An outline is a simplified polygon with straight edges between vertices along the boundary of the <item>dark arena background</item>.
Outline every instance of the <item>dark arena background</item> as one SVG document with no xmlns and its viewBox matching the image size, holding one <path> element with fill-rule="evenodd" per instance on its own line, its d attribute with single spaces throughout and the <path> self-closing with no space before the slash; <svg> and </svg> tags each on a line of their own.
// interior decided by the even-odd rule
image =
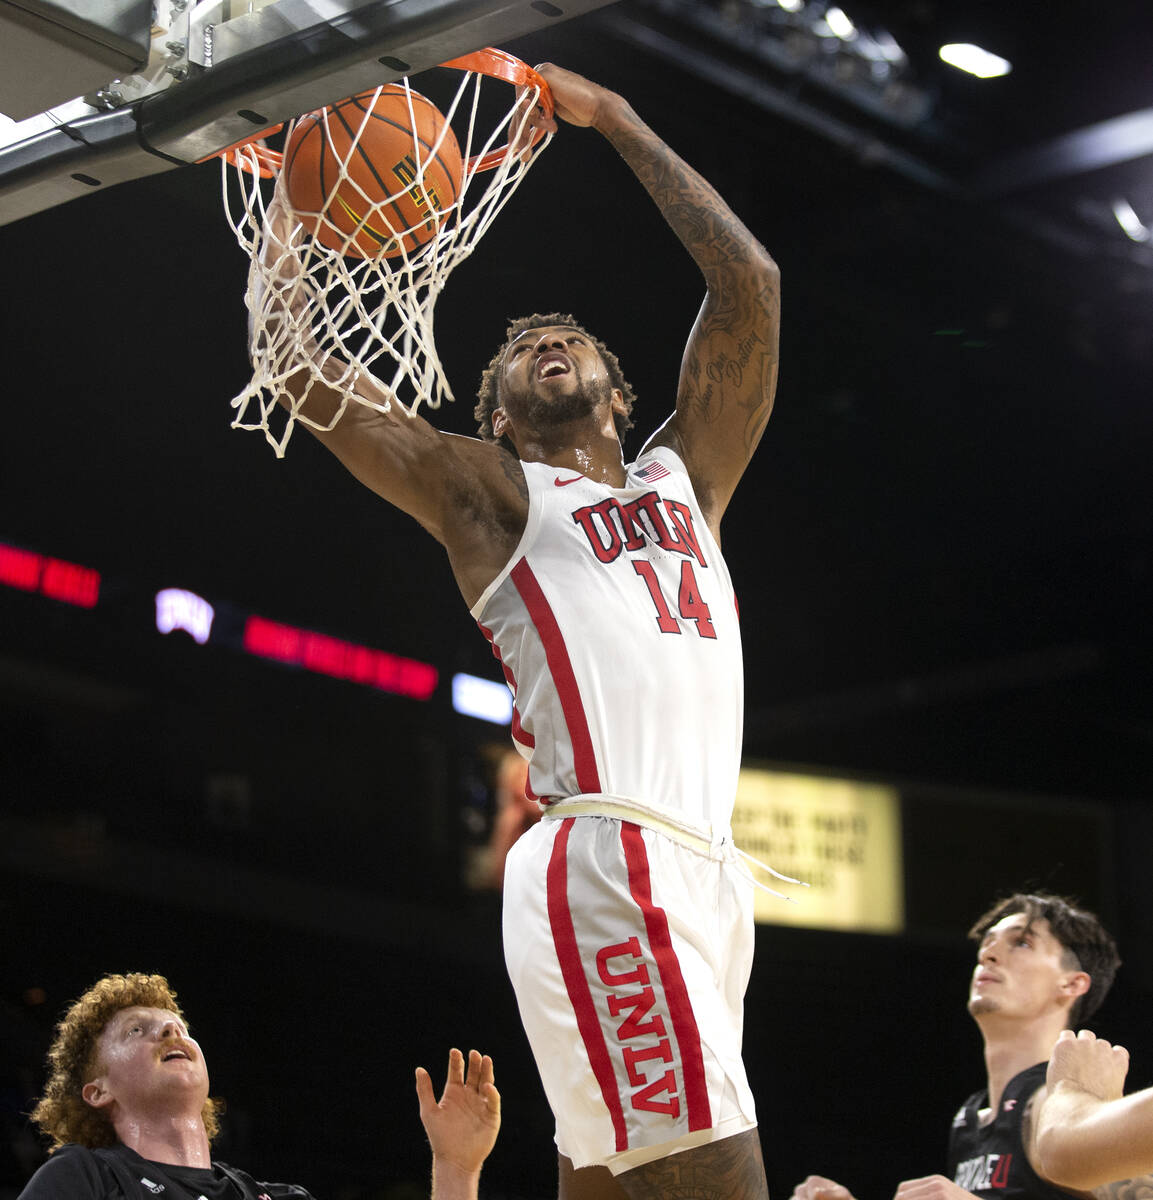
<svg viewBox="0 0 1153 1200">
<path fill-rule="evenodd" d="M 782 373 L 774 418 L 725 522 L 725 546 L 741 605 L 747 676 L 745 758 L 750 764 L 890 785 L 899 793 L 904 931 L 887 935 L 762 925 L 746 1011 L 746 1050 L 773 1196 L 781 1200 L 811 1171 L 845 1181 L 862 1200 L 886 1200 L 899 1180 L 940 1170 L 951 1114 L 984 1080 L 979 1038 L 965 1012 L 971 920 L 1002 892 L 1037 886 L 1081 897 L 1116 932 L 1126 964 L 1093 1028 L 1132 1049 L 1131 1086 L 1153 1084 L 1153 888 L 1150 884 L 1153 612 L 1153 16 L 1143 2 L 1071 6 L 894 0 L 842 5 L 859 32 L 888 33 L 905 57 L 862 59 L 820 0 L 793 9 L 765 0 L 626 0 L 506 45 L 526 61 L 554 60 L 616 89 L 720 191 L 779 261 L 783 279 Z M 118 186 L 3 226 L 6 376 L 0 454 L 0 1071 L 0 1196 L 14 1197 L 43 1154 L 27 1119 L 53 1026 L 67 1003 L 105 971 L 160 971 L 178 990 L 228 1109 L 219 1156 L 265 1178 L 300 1181 L 323 1200 L 407 1200 L 427 1194 L 427 1155 L 411 1081 L 417 1063 L 441 1077 L 450 1045 L 493 1054 L 506 1115 L 481 1193 L 525 1200 L 555 1193 L 552 1125 L 501 963 L 498 892 L 477 886 L 475 864 L 495 818 L 494 768 L 509 730 L 453 709 L 453 675 L 501 679 L 436 546 L 415 524 L 364 492 L 302 431 L 279 462 L 258 435 L 231 431 L 229 400 L 247 381 L 243 256 L 222 216 L 216 162 Z M 459 400 L 432 417 L 446 429 L 472 431 L 472 391 L 510 316 L 547 308 L 571 311 L 617 352 L 639 397 L 633 452 L 672 405 L 681 350 L 703 293 L 698 275 L 613 149 L 594 132 L 565 127 L 469 261 L 454 272 L 438 309 L 438 346 Z M 303 667 L 292 630 L 313 631 L 436 670 L 375 658 L 394 691 L 345 679 L 330 641 Z M 156 593 L 174 587 L 213 605 L 212 637 L 157 630 Z M 1004 78 L 976 80 L 936 57 L 947 42 L 976 42 L 1013 63 Z M 253 642 L 253 616 L 282 628 Z"/>
</svg>

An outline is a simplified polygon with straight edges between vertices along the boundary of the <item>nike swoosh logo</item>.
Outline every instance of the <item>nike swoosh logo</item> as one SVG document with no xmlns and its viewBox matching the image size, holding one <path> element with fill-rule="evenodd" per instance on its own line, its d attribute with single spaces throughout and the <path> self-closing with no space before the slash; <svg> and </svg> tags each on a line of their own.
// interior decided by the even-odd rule
<svg viewBox="0 0 1153 1200">
<path fill-rule="evenodd" d="M 559 476 L 554 479 L 554 486 L 561 487 L 577 482 L 585 478 L 583 475 L 578 475 L 568 479 L 562 480 Z"/>
</svg>

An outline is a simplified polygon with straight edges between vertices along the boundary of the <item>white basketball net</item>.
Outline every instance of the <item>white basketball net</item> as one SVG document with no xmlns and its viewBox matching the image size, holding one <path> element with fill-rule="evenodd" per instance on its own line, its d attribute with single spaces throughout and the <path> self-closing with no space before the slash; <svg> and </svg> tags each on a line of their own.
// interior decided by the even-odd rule
<svg viewBox="0 0 1153 1200">
<path fill-rule="evenodd" d="M 548 134 L 529 149 L 501 154 L 500 146 L 528 146 L 528 119 L 540 95 L 539 86 L 526 86 L 522 98 L 506 83 L 472 70 L 463 72 L 454 100 L 443 112 L 459 141 L 465 167 L 457 200 L 435 216 L 435 235 L 421 247 L 386 258 L 347 257 L 311 238 L 294 214 L 287 215 L 291 228 L 270 229 L 266 220 L 273 191 L 260 180 L 261 165 L 268 173 L 270 155 L 259 142 L 222 156 L 224 204 L 227 218 L 251 260 L 246 301 L 250 313 L 252 380 L 233 400 L 233 428 L 260 430 L 281 458 L 296 423 L 330 431 L 352 402 L 388 412 L 393 403 L 411 417 L 422 403 L 433 409 L 453 396 L 436 351 L 433 326 L 435 303 L 453 268 L 467 258 L 552 137 Z M 487 136 L 478 130 L 481 88 L 508 92 L 508 110 Z M 332 419 L 320 424 L 306 412 L 310 392 L 318 385 L 345 393 Z M 360 374 L 375 375 L 389 395 L 379 404 L 351 392 Z M 424 169 L 439 150 L 440 142 L 431 151 L 414 144 L 415 178 L 403 189 L 423 188 Z M 342 169 L 329 194 L 355 185 Z M 402 80 L 411 115 L 413 102 L 407 78 Z M 484 157 L 500 160 L 489 170 L 481 170 Z M 278 177 L 276 187 L 287 212 L 287 203 Z M 380 196 L 367 198 L 367 203 L 380 205 Z"/>
</svg>

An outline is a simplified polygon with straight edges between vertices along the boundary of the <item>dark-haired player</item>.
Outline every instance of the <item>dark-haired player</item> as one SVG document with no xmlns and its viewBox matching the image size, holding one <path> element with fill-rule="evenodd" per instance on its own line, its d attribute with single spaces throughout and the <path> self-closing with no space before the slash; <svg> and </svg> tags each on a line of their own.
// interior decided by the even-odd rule
<svg viewBox="0 0 1153 1200">
<path fill-rule="evenodd" d="M 1056 895 L 1019 893 L 997 903 L 974 924 L 969 936 L 978 943 L 967 1008 L 981 1031 L 985 1049 L 986 1088 L 967 1099 L 954 1116 L 945 1173 L 901 1182 L 894 1200 L 967 1200 L 970 1192 L 988 1200 L 1064 1200 L 1084 1193 L 1065 1167 L 1055 1171 L 1039 1150 L 1038 1130 L 1060 1118 L 1045 1080 L 1050 1056 L 1066 1032 L 1088 1020 L 1106 997 L 1120 962 L 1114 941 L 1095 915 Z M 846 1187 L 819 1176 L 811 1176 L 793 1192 L 793 1200 L 852 1200 Z M 1109 1194 L 1153 1195 L 1149 1180 L 1136 1181 L 1135 1189 L 1113 1175 Z"/>
<path fill-rule="evenodd" d="M 485 374 L 480 396 L 481 439 L 446 435 L 389 407 L 384 386 L 361 374 L 353 391 L 376 406 L 354 405 L 320 438 L 362 483 L 415 519 L 445 546 L 461 594 L 497 655 L 515 695 L 514 740 L 529 760 L 530 793 L 547 805 L 545 818 L 522 837 L 508 858 L 505 882 L 505 951 L 522 1015 L 557 1123 L 561 1194 L 569 1198 L 672 1196 L 743 1200 L 767 1197 L 754 1109 L 740 1056 L 743 994 L 751 965 L 753 885 L 731 847 L 731 821 L 741 748 L 743 680 L 736 602 L 719 546 L 721 519 L 769 419 L 777 377 L 779 275 L 773 260 L 709 184 L 657 137 L 620 96 L 565 70 L 543 66 L 561 120 L 594 128 L 609 140 L 647 191 L 705 278 L 706 296 L 683 353 L 674 410 L 627 465 L 620 440 L 631 419 L 632 397 L 614 356 L 567 313 L 518 320 Z M 282 207 L 272 204 L 267 230 L 272 253 L 284 253 L 272 303 L 291 311 L 303 281 L 290 249 L 300 235 Z M 309 391 L 304 415 L 323 428 L 344 402 L 342 363 L 319 363 L 332 387 Z M 536 270 L 549 271 L 552 239 L 579 240 L 580 228 L 548 225 L 524 242 Z M 638 320 L 644 321 L 645 288 L 601 265 L 606 287 L 635 288 Z"/>
</svg>

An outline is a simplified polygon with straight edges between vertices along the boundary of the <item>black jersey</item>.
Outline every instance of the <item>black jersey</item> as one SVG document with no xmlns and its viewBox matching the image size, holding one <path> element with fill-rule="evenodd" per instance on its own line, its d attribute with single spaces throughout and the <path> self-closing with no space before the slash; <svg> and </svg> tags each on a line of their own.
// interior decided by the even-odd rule
<svg viewBox="0 0 1153 1200">
<path fill-rule="evenodd" d="M 1029 1163 L 1022 1137 L 1022 1122 L 1031 1097 L 1045 1082 L 1047 1063 L 1042 1062 L 1019 1073 L 1010 1080 L 1001 1099 L 999 1110 L 986 1126 L 980 1124 L 979 1111 L 988 1105 L 988 1092 L 982 1091 L 970 1096 L 955 1115 L 949 1141 L 947 1173 L 959 1186 L 987 1200 L 1066 1200 L 1075 1195 L 1041 1179 Z"/>
<path fill-rule="evenodd" d="M 210 1168 L 195 1168 L 156 1163 L 143 1158 L 127 1147 L 119 1144 L 113 1148 L 94 1150 L 74 1145 L 61 1147 L 34 1175 L 17 1200 L 312 1200 L 308 1192 L 294 1185 L 257 1182 L 245 1173 L 215 1161 Z"/>
</svg>

